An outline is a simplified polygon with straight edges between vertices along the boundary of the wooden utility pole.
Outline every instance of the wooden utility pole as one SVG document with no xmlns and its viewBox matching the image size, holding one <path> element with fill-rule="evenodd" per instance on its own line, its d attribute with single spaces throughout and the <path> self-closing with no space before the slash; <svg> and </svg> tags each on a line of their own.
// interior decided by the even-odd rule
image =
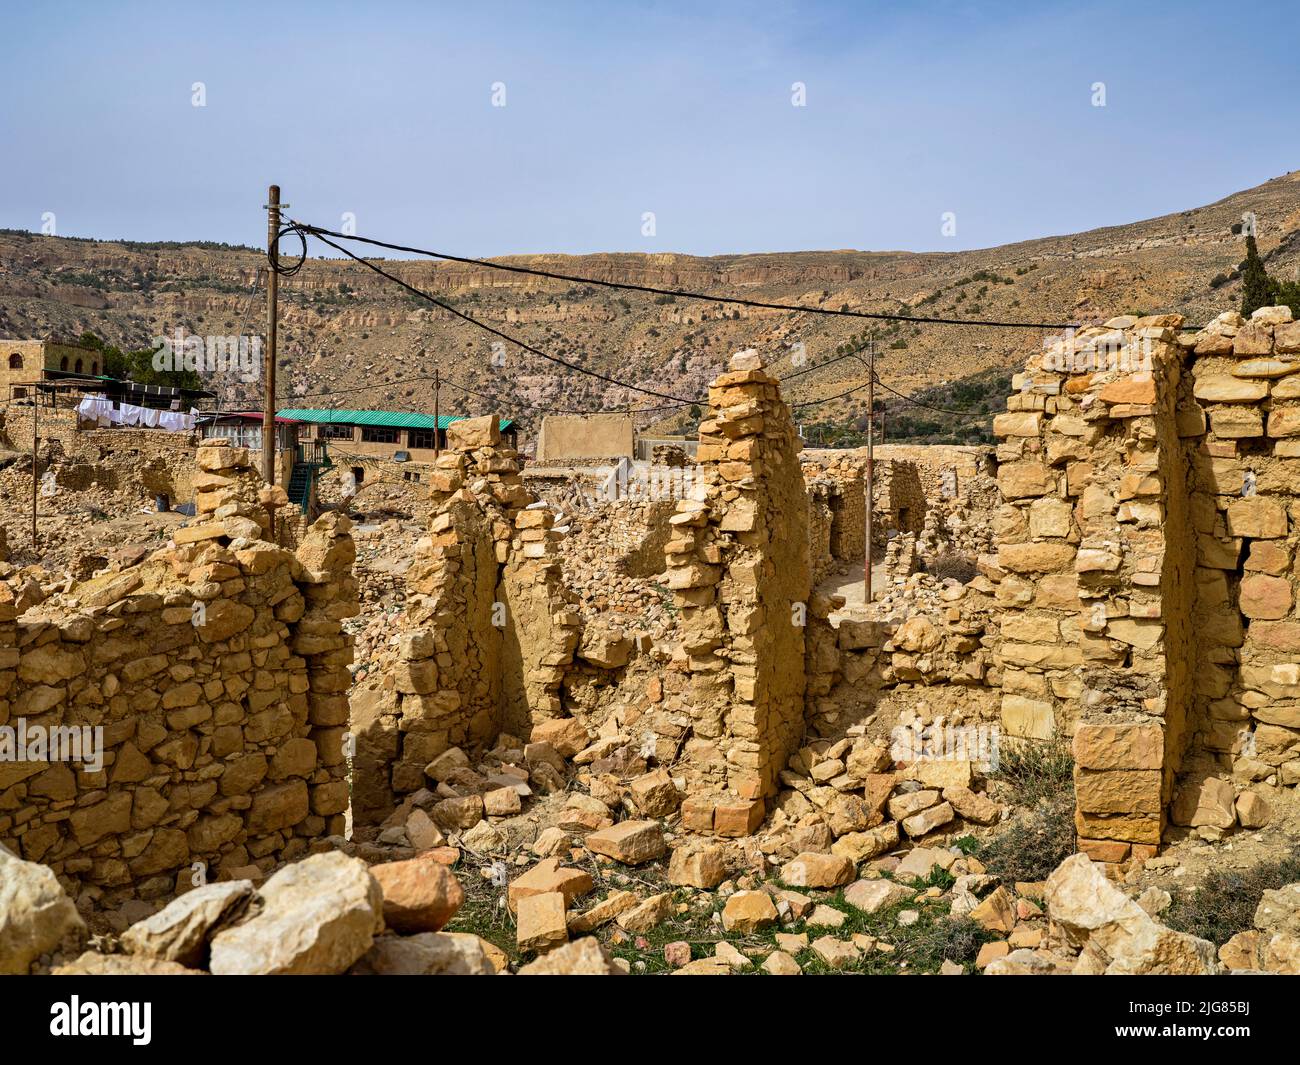
<svg viewBox="0 0 1300 1065">
<path fill-rule="evenodd" d="M 435 368 L 435 387 L 434 404 L 435 426 L 434 430 L 435 452 L 435 458 L 440 457 L 440 370 Z"/>
<path fill-rule="evenodd" d="M 268 487 L 275 484 L 275 415 L 278 288 L 278 233 L 280 226 L 280 187 L 272 184 L 268 191 L 268 226 L 267 249 L 269 264 L 267 280 L 267 313 L 264 379 L 264 405 L 262 449 L 263 453 L 263 478 Z"/>
<path fill-rule="evenodd" d="M 864 601 L 868 604 L 872 602 L 872 547 L 873 525 L 872 517 L 873 505 L 874 423 L 875 419 L 874 396 L 875 373 L 874 369 L 875 343 L 868 344 L 868 407 L 869 411 L 868 426 L 867 457 L 865 475 L 865 521 Z"/>
<path fill-rule="evenodd" d="M 40 397 L 39 382 L 33 389 L 33 427 L 32 450 L 32 491 L 31 532 L 33 555 L 37 555 L 38 462 L 38 445 L 39 437 L 38 432 Z"/>
</svg>

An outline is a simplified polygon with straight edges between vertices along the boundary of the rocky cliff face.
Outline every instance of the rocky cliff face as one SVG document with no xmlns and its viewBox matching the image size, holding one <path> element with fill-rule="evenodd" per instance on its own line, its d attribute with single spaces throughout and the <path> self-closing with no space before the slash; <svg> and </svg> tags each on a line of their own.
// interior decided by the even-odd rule
<svg viewBox="0 0 1300 1065">
<path fill-rule="evenodd" d="M 694 257 L 674 254 L 534 255 L 501 260 L 592 278 L 837 308 L 961 318 L 1086 322 L 1124 310 L 1179 312 L 1198 322 L 1238 297 L 1234 271 L 1245 251 L 1233 229 L 1247 210 L 1258 216 L 1260 248 L 1274 273 L 1293 277 L 1300 260 L 1300 174 L 1290 174 L 1201 208 L 1136 223 L 969 252 L 923 253 L 836 251 Z M 494 360 L 493 337 L 397 289 L 354 262 L 313 260 L 283 284 L 282 389 L 286 403 L 430 409 L 430 383 L 417 380 L 439 368 L 449 383 L 441 398 L 444 412 L 479 413 L 491 405 L 531 423 L 529 405 L 592 409 L 661 403 L 539 359 L 507 344 Z M 699 397 L 735 350 L 756 346 L 776 376 L 820 362 L 871 323 L 858 319 L 757 310 L 569 284 L 460 264 L 413 261 L 387 262 L 390 271 L 474 316 L 578 365 L 680 397 Z M 0 336 L 29 337 L 91 329 L 120 346 L 139 345 L 178 328 L 205 335 L 253 334 L 262 331 L 262 294 L 250 298 L 263 255 L 254 249 L 218 245 L 103 242 L 0 232 Z M 1020 365 L 1045 339 L 1041 331 L 881 324 L 876 330 L 882 379 L 905 391 L 993 366 Z M 861 366 L 850 359 L 802 377 L 788 392 L 793 404 L 831 397 L 866 381 Z M 865 410 L 862 393 L 808 411 L 842 423 Z M 218 375 L 212 382 L 231 406 L 251 403 L 256 395 L 249 385 Z M 640 419 L 662 430 L 681 428 L 688 416 L 661 412 Z"/>
</svg>

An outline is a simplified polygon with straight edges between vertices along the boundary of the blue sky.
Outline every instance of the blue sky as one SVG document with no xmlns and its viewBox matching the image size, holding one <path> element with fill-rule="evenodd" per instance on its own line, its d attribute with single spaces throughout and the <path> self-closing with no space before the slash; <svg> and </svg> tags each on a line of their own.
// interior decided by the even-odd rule
<svg viewBox="0 0 1300 1065">
<path fill-rule="evenodd" d="M 1268 30 L 1295 23 L 1292 5 L 1200 3 L 648 3 L 318 3 L 52 3 L 10 8 L 0 46 L 0 226 L 37 230 L 50 211 L 60 235 L 263 242 L 265 185 L 278 180 L 296 216 L 335 228 L 349 211 L 359 233 L 476 256 L 532 252 L 673 251 L 702 254 L 820 249 L 959 250 L 1114 224 L 1197 206 L 1299 167 L 1300 72 L 1290 34 Z M 806 85 L 806 107 L 791 106 L 793 83 Z M 192 106 L 193 83 L 205 83 L 206 106 Z M 493 83 L 505 85 L 505 107 L 492 106 Z M 955 236 L 940 231 L 945 211 L 956 215 Z M 1092 106 L 1096 81 L 1105 84 L 1105 107 Z M 654 236 L 643 235 L 644 213 L 654 212 Z"/>
</svg>

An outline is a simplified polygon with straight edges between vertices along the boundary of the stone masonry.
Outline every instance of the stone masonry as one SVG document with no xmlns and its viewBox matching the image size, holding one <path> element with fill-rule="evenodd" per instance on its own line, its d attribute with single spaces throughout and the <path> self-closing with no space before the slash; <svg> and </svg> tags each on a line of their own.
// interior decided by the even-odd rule
<svg viewBox="0 0 1300 1065">
<path fill-rule="evenodd" d="M 1177 315 L 1117 318 L 1046 350 L 1015 381 L 1019 391 L 995 420 L 1002 505 L 997 521 L 996 596 L 1002 607 L 1002 725 L 1009 736 L 1040 740 L 1059 734 L 1073 736 L 1080 849 L 1100 861 L 1119 862 L 1153 855 L 1170 820 L 1192 827 L 1226 829 L 1236 823 L 1229 776 L 1294 784 L 1300 777 L 1300 720 L 1290 707 L 1300 693 L 1300 643 L 1292 570 L 1297 482 L 1289 462 L 1300 455 L 1300 392 L 1291 385 L 1300 366 L 1300 331 L 1286 308 L 1264 308 L 1248 323 L 1231 311 L 1194 335 Z"/>
<path fill-rule="evenodd" d="M 295 554 L 264 540 L 239 486 L 257 479 L 246 452 L 213 440 L 198 451 L 200 478 L 208 478 L 202 520 L 177 529 L 172 543 L 135 565 L 106 571 L 20 614 L 9 585 L 0 583 L 0 725 L 16 730 L 90 729 L 102 739 L 102 766 L 86 758 L 67 761 L 12 760 L 0 761 L 0 842 L 25 858 L 49 865 L 86 905 L 114 906 L 130 898 L 155 899 L 191 885 L 197 869 L 211 880 L 256 865 L 263 874 L 282 861 L 303 857 L 313 839 L 343 831 L 348 795 L 343 749 L 352 643 L 340 623 L 358 609 L 347 518 L 331 514 L 318 521 Z"/>
<path fill-rule="evenodd" d="M 704 472 L 698 498 L 680 501 L 671 522 L 676 532 L 666 546 L 667 582 L 682 617 L 681 666 L 690 677 L 688 708 L 691 734 L 684 746 L 688 799 L 683 806 L 683 823 L 697 830 L 743 835 L 762 819 L 764 798 L 775 791 L 778 773 L 804 734 L 804 639 L 810 580 L 806 522 L 807 498 L 798 460 L 798 437 L 775 380 L 764 372 L 756 352 L 741 352 L 709 388 L 710 416 L 701 424 L 697 460 Z"/>
</svg>

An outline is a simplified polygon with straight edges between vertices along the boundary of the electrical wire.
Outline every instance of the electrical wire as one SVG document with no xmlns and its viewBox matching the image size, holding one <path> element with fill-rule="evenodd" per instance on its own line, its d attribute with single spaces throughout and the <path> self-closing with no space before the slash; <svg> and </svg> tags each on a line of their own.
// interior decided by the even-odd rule
<svg viewBox="0 0 1300 1065">
<path fill-rule="evenodd" d="M 551 354 L 469 315 L 406 282 L 315 231 L 304 228 L 319 240 L 389 280 L 414 295 L 427 300 L 456 317 L 482 330 L 545 360 L 618 387 L 622 387 L 674 403 L 689 404 L 696 400 L 685 400 L 677 396 L 625 382 L 593 370 L 587 369 L 560 357 Z"/>
<path fill-rule="evenodd" d="M 1081 328 L 1077 323 L 1046 323 L 969 319 L 952 319 L 816 307 L 754 300 L 739 297 L 715 296 L 689 291 L 579 277 L 540 269 L 460 256 L 428 249 L 417 248 L 339 232 L 293 220 L 291 224 L 321 239 L 330 236 L 392 250 L 497 270 L 547 278 L 574 284 L 595 285 L 609 288 L 749 307 L 921 324 L 1065 330 Z"/>
</svg>

